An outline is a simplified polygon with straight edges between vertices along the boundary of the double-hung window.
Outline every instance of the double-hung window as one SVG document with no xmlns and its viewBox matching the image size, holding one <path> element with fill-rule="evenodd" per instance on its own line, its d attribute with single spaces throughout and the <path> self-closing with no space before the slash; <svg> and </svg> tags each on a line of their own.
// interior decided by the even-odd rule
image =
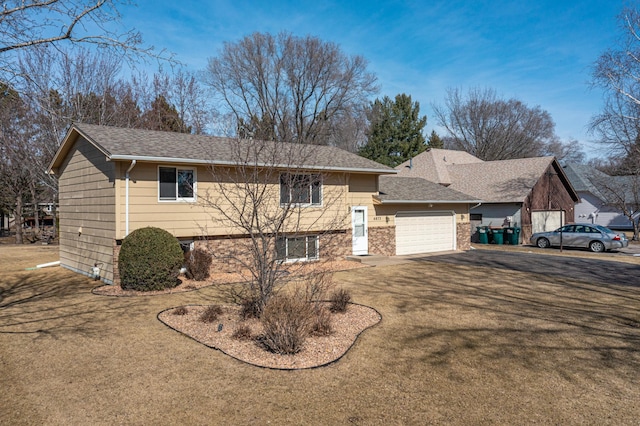
<svg viewBox="0 0 640 426">
<path fill-rule="evenodd" d="M 171 167 L 164 167 L 160 166 L 158 171 L 159 181 L 159 201 L 195 201 L 196 187 L 196 173 L 195 169 Z"/>
<path fill-rule="evenodd" d="M 312 260 L 318 259 L 318 235 L 312 235 L 310 236 L 281 237 L 276 240 L 276 254 L 278 260 L 287 261 Z"/>
<path fill-rule="evenodd" d="M 322 194 L 321 175 L 307 174 L 306 175 L 298 174 L 282 173 L 280 176 L 280 205 L 287 205 L 289 204 L 302 205 L 320 206 L 322 202 Z"/>
</svg>

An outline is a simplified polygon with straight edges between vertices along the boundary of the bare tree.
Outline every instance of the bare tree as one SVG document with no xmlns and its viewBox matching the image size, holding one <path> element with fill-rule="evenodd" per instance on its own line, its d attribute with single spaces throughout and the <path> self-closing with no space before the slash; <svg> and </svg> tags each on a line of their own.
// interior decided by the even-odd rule
<svg viewBox="0 0 640 426">
<path fill-rule="evenodd" d="M 37 136 L 29 142 L 43 155 L 38 158 L 38 168 L 43 174 L 72 121 L 131 128 L 146 128 L 179 131 L 202 131 L 206 125 L 204 93 L 193 76 L 180 72 L 172 76 L 161 72 L 148 79 L 146 75 L 127 81 L 120 78 L 122 64 L 119 57 L 108 51 L 92 51 L 83 47 L 70 50 L 59 49 L 55 56 L 45 49 L 35 48 L 30 52 L 21 54 L 19 62 L 22 78 L 18 79 L 23 98 L 28 100 L 34 121 L 38 129 Z M 43 176 L 43 181 L 47 182 L 55 195 L 58 186 L 54 176 Z M 181 108 L 175 107 L 174 98 Z"/>
<path fill-rule="evenodd" d="M 548 143 L 555 139 L 555 125 L 549 113 L 537 106 L 532 108 L 517 99 L 501 100 L 493 89 L 471 89 L 465 97 L 459 89 L 449 89 L 443 106 L 433 105 L 435 116 L 439 124 L 445 128 L 449 135 L 445 139 L 452 149 L 464 150 L 483 160 L 497 160 L 532 157 L 542 155 Z"/>
<path fill-rule="evenodd" d="M 313 163 L 318 146 L 278 143 L 255 140 L 248 141 L 229 138 L 228 143 L 234 158 L 232 166 L 211 166 L 214 185 L 210 192 L 198 199 L 212 214 L 212 223 L 225 232 L 232 228 L 234 235 L 242 237 L 235 240 L 222 251 L 214 251 L 214 255 L 236 266 L 239 271 L 246 271 L 245 285 L 238 296 L 245 306 L 250 306 L 258 316 L 279 287 L 290 279 L 292 270 L 308 264 L 307 260 L 330 259 L 335 251 L 334 239 L 344 234 L 346 226 L 346 205 L 340 204 L 344 197 L 344 187 L 332 176 L 306 166 Z M 312 294 L 318 288 L 314 283 L 311 290 Z M 203 229 L 203 233 L 212 234 L 211 230 Z M 317 284 L 323 280 L 312 280 Z"/>
<path fill-rule="evenodd" d="M 640 167 L 640 104 L 633 103 L 624 94 L 614 91 L 608 94 L 602 111 L 592 118 L 589 129 L 596 139 L 606 150 L 614 162 L 619 161 L 631 162 Z"/>
<path fill-rule="evenodd" d="M 155 130 L 166 130 L 187 133 L 203 134 L 210 121 L 210 117 L 208 101 L 205 91 L 192 73 L 179 69 L 171 75 L 161 70 L 150 77 L 146 73 L 141 73 L 134 77 L 132 84 L 137 92 L 140 106 L 144 112 L 142 122 L 139 127 Z"/>
<path fill-rule="evenodd" d="M 366 104 L 369 97 L 377 91 L 375 76 L 367 71 L 367 61 L 360 56 L 346 56 L 336 44 L 325 42 L 310 36 L 302 38 L 281 32 L 278 36 L 262 33 L 255 33 L 235 43 L 226 43 L 217 57 L 210 58 L 203 79 L 221 100 L 225 110 L 232 113 L 241 136 L 280 141 L 319 144 L 337 143 L 338 136 L 334 131 L 343 127 L 339 123 L 351 120 L 351 114 Z M 350 124 L 358 123 L 352 119 Z"/>
<path fill-rule="evenodd" d="M 622 34 L 618 45 L 608 50 L 599 57 L 594 66 L 592 85 L 605 89 L 605 103 L 602 112 L 594 116 L 590 124 L 590 130 L 596 137 L 597 141 L 608 150 L 609 157 L 603 165 L 608 174 L 618 175 L 606 180 L 594 182 L 606 198 L 607 203 L 619 209 L 634 225 L 634 239 L 638 239 L 638 222 L 640 214 L 640 12 L 636 7 L 630 6 L 625 8 L 619 16 L 619 21 Z"/>
<path fill-rule="evenodd" d="M 98 46 L 129 57 L 155 57 L 161 59 L 170 59 L 161 52 L 155 54 L 152 47 L 143 47 L 141 34 L 133 29 L 122 31 L 118 29 L 121 19 L 118 8 L 123 5 L 130 3 L 126 0 L 6 0 L 0 10 L 0 70 L 6 81 L 18 74 L 13 52 L 26 51 L 36 47 L 44 47 L 57 46 L 64 42 L 73 45 L 89 45 Z"/>
<path fill-rule="evenodd" d="M 15 219 L 16 244 L 23 244 L 23 225 L 24 207 L 29 198 L 32 178 L 29 168 L 33 167 L 34 155 L 29 141 L 32 136 L 32 130 L 29 123 L 28 111 L 18 93 L 7 85 L 0 84 L 0 159 L 0 198 L 7 209 L 12 212 Z"/>
<path fill-rule="evenodd" d="M 558 138 L 552 138 L 545 146 L 542 155 L 549 156 L 554 156 L 561 164 L 574 163 L 582 164 L 585 160 L 585 154 L 577 140 L 571 140 L 564 142 Z"/>
<path fill-rule="evenodd" d="M 595 173 L 588 178 L 602 196 L 605 205 L 613 207 L 621 212 L 629 220 L 633 227 L 633 240 L 638 240 L 640 232 L 640 173 L 630 175 L 610 176 L 598 173 Z"/>
</svg>

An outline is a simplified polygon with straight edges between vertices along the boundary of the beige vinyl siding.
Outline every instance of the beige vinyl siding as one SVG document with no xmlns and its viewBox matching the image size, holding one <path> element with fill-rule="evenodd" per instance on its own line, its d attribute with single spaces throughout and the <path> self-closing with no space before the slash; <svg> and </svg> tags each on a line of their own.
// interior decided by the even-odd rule
<svg viewBox="0 0 640 426">
<path fill-rule="evenodd" d="M 242 230 L 231 228 L 215 209 L 207 207 L 207 203 L 214 203 L 231 212 L 229 201 L 217 195 L 220 185 L 206 166 L 179 166 L 168 164 L 146 163 L 137 163 L 130 173 L 129 202 L 129 231 L 148 226 L 155 226 L 166 230 L 177 237 L 220 236 L 244 234 Z M 295 225 L 298 230 L 313 231 L 320 231 L 328 229 L 345 229 L 350 228 L 346 203 L 347 188 L 344 173 L 330 173 L 323 175 L 322 194 L 322 206 L 300 206 L 301 220 L 300 225 Z M 195 202 L 181 201 L 159 201 L 158 166 L 167 166 L 196 170 L 196 198 Z M 116 234 L 122 239 L 125 235 L 125 186 L 124 177 L 120 177 L 118 193 L 118 217 Z M 280 198 L 279 173 L 272 173 L 266 178 L 271 182 L 267 188 L 268 194 L 267 199 L 274 200 L 269 208 L 280 209 L 279 202 Z M 227 189 L 234 189 L 234 183 L 225 183 Z M 120 167 L 121 175 L 128 165 L 124 163 Z M 228 176 L 227 171 L 223 171 L 220 176 Z M 371 204 L 371 192 L 367 196 Z M 243 202 L 238 198 L 236 203 Z"/>
<path fill-rule="evenodd" d="M 378 175 L 370 174 L 352 174 L 348 176 L 349 187 L 348 200 L 349 206 L 364 206 L 368 207 L 367 212 L 367 218 L 368 228 L 389 225 L 376 219 L 376 213 L 373 204 L 373 196 L 377 194 L 378 188 Z"/>
<path fill-rule="evenodd" d="M 105 156 L 80 136 L 74 145 L 60 169 L 59 190 L 60 246 L 60 261 L 63 266 L 87 274 L 96 262 L 102 266 L 101 276 L 109 283 L 114 279 L 112 265 L 115 224 L 115 165 L 106 161 Z"/>
<path fill-rule="evenodd" d="M 402 211 L 406 212 L 413 211 L 417 212 L 420 211 L 452 211 L 456 213 L 456 223 L 469 223 L 469 204 L 434 204 L 430 208 L 426 202 L 425 204 L 379 205 L 375 205 L 375 214 L 378 219 L 374 219 L 374 221 L 381 225 L 395 225 L 395 216 L 398 211 Z"/>
</svg>

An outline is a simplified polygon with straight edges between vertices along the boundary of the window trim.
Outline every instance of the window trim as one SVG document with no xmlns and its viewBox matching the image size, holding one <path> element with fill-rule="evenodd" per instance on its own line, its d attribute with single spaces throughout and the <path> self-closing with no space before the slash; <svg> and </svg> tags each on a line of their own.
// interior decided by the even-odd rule
<svg viewBox="0 0 640 426">
<path fill-rule="evenodd" d="M 323 207 L 323 178 L 321 174 L 305 173 L 298 174 L 287 172 L 283 172 L 279 174 L 279 199 L 281 207 L 289 206 L 302 207 Z M 292 176 L 296 179 L 302 180 L 308 178 L 309 178 L 308 188 L 309 202 L 295 202 L 293 199 L 293 193 L 294 187 L 283 188 L 283 179 L 287 179 L 288 176 Z M 314 202 L 314 187 L 316 184 L 318 188 L 317 197 L 319 198 L 318 202 Z M 288 194 L 286 202 L 283 202 L 283 192 L 286 188 Z"/>
<path fill-rule="evenodd" d="M 196 202 L 197 198 L 197 167 L 183 167 L 172 165 L 157 165 L 158 201 L 159 202 L 163 203 L 182 202 Z M 176 183 L 175 192 L 175 198 L 166 198 L 161 197 L 161 169 L 175 169 L 175 179 Z M 179 190 L 178 173 L 181 171 L 188 171 L 192 172 L 193 178 L 193 197 L 179 197 Z"/>
<path fill-rule="evenodd" d="M 298 235 L 296 236 L 281 236 L 276 239 L 276 256 L 277 260 L 283 263 L 303 262 L 307 262 L 319 260 L 319 235 Z M 289 257 L 289 241 L 292 240 L 300 239 L 304 237 L 305 245 L 305 257 Z M 284 246 L 285 252 L 283 258 L 279 257 L 278 252 L 278 243 L 283 240 L 285 244 Z M 310 239 L 313 239 L 315 243 L 314 246 L 315 256 L 309 257 L 309 249 Z"/>
</svg>

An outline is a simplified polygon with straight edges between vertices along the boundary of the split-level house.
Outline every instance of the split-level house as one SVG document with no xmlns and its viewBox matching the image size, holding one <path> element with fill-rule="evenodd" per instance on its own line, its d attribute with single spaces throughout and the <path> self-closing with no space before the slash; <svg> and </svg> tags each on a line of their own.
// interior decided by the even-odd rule
<svg viewBox="0 0 640 426">
<path fill-rule="evenodd" d="M 478 201 L 473 197 L 420 179 L 391 179 L 396 170 L 335 147 L 292 144 L 79 124 L 74 124 L 67 133 L 49 168 L 59 179 L 60 260 L 63 267 L 88 275 L 96 264 L 101 270 L 101 279 L 107 283 L 118 283 L 117 258 L 122 240 L 135 229 L 152 226 L 168 230 L 187 248 L 205 244 L 214 254 L 214 267 L 229 268 L 227 254 L 251 240 L 254 230 L 230 219 L 234 214 L 241 215 L 256 206 L 263 218 L 274 218 L 284 207 L 296 207 L 294 219 L 283 225 L 276 249 L 283 261 L 311 261 L 319 259 L 371 254 L 394 255 L 469 248 L 469 207 Z"/>
</svg>

